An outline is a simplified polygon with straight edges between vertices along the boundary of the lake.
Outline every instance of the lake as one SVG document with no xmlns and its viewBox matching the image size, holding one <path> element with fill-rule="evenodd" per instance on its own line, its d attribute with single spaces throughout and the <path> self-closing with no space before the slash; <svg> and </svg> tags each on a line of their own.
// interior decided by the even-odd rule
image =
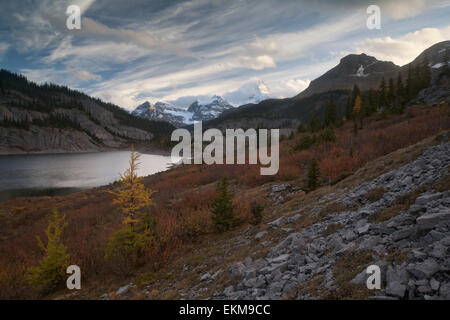
<svg viewBox="0 0 450 320">
<path fill-rule="evenodd" d="M 106 185 L 118 180 L 120 176 L 129 165 L 130 151 L 125 151 L 111 152 L 86 153 L 74 154 L 41 154 L 19 155 L 0 155 L 0 202 L 15 197 L 24 196 L 60 195 L 91 188 Z M 172 164 L 170 156 L 147 154 L 141 154 L 138 176 L 145 176 L 167 170 Z"/>
</svg>

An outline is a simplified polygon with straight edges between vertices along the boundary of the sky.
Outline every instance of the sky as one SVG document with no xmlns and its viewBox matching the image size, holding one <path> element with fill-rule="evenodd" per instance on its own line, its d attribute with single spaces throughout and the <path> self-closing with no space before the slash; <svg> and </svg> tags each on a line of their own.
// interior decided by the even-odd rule
<svg viewBox="0 0 450 320">
<path fill-rule="evenodd" d="M 175 101 L 180 106 L 195 98 L 216 95 L 228 96 L 261 80 L 270 88 L 272 97 L 291 97 L 304 90 L 311 81 L 339 63 L 341 57 L 351 53 L 364 53 L 402 65 L 410 62 L 425 49 L 435 43 L 450 39 L 450 1 L 434 0 L 393 0 L 389 1 L 323 0 L 308 1 L 300 0 L 201 0 L 181 1 L 159 0 L 34 0 L 18 1 L 0 0 L 0 68 L 23 74 L 33 81 L 54 83 L 68 86 L 131 110 L 144 101 Z M 68 5 L 78 5 L 81 10 L 81 30 L 69 30 L 66 25 Z M 379 5 L 381 12 L 381 29 L 368 29 L 366 22 L 369 16 L 366 9 L 370 5 Z"/>
</svg>

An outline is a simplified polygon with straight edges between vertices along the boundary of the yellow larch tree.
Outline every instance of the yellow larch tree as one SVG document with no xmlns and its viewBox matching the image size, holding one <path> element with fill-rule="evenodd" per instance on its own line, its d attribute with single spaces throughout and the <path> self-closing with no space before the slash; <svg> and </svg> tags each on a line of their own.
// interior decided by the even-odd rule
<svg viewBox="0 0 450 320">
<path fill-rule="evenodd" d="M 129 166 L 120 177 L 120 182 L 121 186 L 119 191 L 110 191 L 115 197 L 114 203 L 119 207 L 121 211 L 125 216 L 123 223 L 126 225 L 132 226 L 140 221 L 142 210 L 155 205 L 151 198 L 155 191 L 147 188 L 141 183 L 142 178 L 138 176 L 137 172 L 139 165 L 139 160 L 141 155 L 132 148 L 129 162 Z"/>
<path fill-rule="evenodd" d="M 355 105 L 354 103 L 353 111 L 354 115 L 358 115 L 360 113 L 361 109 L 362 102 L 360 96 L 358 95 L 355 100 Z"/>
</svg>

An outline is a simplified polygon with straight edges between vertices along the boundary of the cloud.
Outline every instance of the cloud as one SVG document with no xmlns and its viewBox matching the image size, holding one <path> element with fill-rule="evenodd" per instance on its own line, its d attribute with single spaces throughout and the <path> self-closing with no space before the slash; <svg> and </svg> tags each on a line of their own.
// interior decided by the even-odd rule
<svg viewBox="0 0 450 320">
<path fill-rule="evenodd" d="M 268 55 L 259 55 L 261 56 L 251 57 L 246 56 L 240 57 L 240 63 L 237 65 L 240 66 L 250 68 L 256 70 L 261 70 L 267 68 L 272 68 L 276 66 L 275 60 L 270 56 Z"/>
<path fill-rule="evenodd" d="M 286 92 L 290 92 L 286 94 L 286 96 L 290 96 L 292 94 L 297 94 L 304 90 L 309 86 L 310 82 L 310 80 L 294 79 L 284 80 L 284 84 L 286 87 Z"/>
<path fill-rule="evenodd" d="M 415 58 L 423 51 L 435 43 L 447 40 L 450 38 L 450 25 L 441 29 L 437 28 L 426 28 L 405 34 L 405 35 L 395 38 L 389 36 L 387 37 L 367 39 L 356 44 L 355 49 L 359 53 L 363 52 L 376 57 L 377 59 L 391 61 L 399 65 L 404 65 L 410 62 Z"/>
<path fill-rule="evenodd" d="M 7 52 L 10 47 L 10 44 L 6 43 L 4 43 L 0 42 L 0 58 Z"/>
<path fill-rule="evenodd" d="M 419 14 L 424 10 L 425 6 L 425 0 L 409 0 L 405 1 L 385 1 L 382 5 L 382 13 L 385 12 L 394 19 L 398 20 L 399 19 L 403 19 L 417 16 Z"/>
<path fill-rule="evenodd" d="M 262 79 L 271 89 L 274 96 L 286 97 L 295 95 L 304 89 L 310 81 L 336 64 L 342 56 L 337 56 L 330 52 L 356 51 L 369 53 L 383 60 L 392 60 L 399 64 L 408 62 L 429 45 L 448 37 L 448 33 L 436 32 L 436 27 L 448 24 L 445 13 L 450 10 L 448 6 L 429 6 L 439 2 L 417 0 L 377 1 L 382 10 L 382 30 L 370 30 L 366 29 L 366 7 L 374 1 L 366 0 L 316 1 L 296 0 L 277 1 L 273 0 L 220 1 L 202 0 L 180 1 L 154 0 L 150 1 L 132 0 L 125 2 L 117 0 L 31 0 L 26 5 L 19 2 L 6 2 L 0 13 L 0 38 L 18 53 L 17 61 L 32 79 L 39 81 L 49 81 L 81 88 L 86 92 L 125 107 L 134 106 L 143 99 L 158 100 L 174 100 L 179 97 L 220 95 L 237 89 L 252 78 Z M 79 4 L 82 10 L 82 29 L 69 31 L 65 26 L 65 9 L 70 4 Z M 424 26 L 430 27 L 410 36 L 404 34 Z"/>
<path fill-rule="evenodd" d="M 40 60 L 46 64 L 62 63 L 67 67 L 71 67 L 92 70 L 99 72 L 109 70 L 113 67 L 119 64 L 128 64 L 140 58 L 148 56 L 151 50 L 143 49 L 132 43 L 118 43 L 111 41 L 101 41 L 101 42 L 89 40 L 81 44 L 73 44 L 73 36 L 67 36 L 62 40 L 58 46 L 49 52 L 50 53 Z"/>
<path fill-rule="evenodd" d="M 174 54 L 192 56 L 192 53 L 187 49 L 159 38 L 147 32 L 140 32 L 128 29 L 112 28 L 88 18 L 84 18 L 81 23 L 81 34 L 86 35 L 92 35 L 101 36 L 105 39 L 109 39 L 124 43 L 133 43 L 143 48 L 163 50 Z"/>
<path fill-rule="evenodd" d="M 91 80 L 99 81 L 103 78 L 99 75 L 94 74 L 88 71 L 82 70 L 80 71 L 76 71 L 76 77 L 83 81 L 93 81 Z"/>
<path fill-rule="evenodd" d="M 253 55 L 270 54 L 277 53 L 280 49 L 278 45 L 274 40 L 270 39 L 263 39 L 259 37 L 258 36 L 255 40 L 250 43 L 247 47 L 248 52 Z"/>
<path fill-rule="evenodd" d="M 19 71 L 31 80 L 40 83 L 50 82 L 68 86 L 73 88 L 78 89 L 84 84 L 88 83 L 102 80 L 101 76 L 90 72 L 86 70 L 78 70 L 69 67 L 64 69 L 50 68 L 32 69 L 28 69 L 24 68 Z"/>
<path fill-rule="evenodd" d="M 316 0 L 315 5 L 323 9 L 328 10 L 331 8 L 338 11 L 342 10 L 347 11 L 366 8 L 370 5 L 376 5 L 380 6 L 382 15 L 386 15 L 396 20 L 414 17 L 424 12 L 429 7 L 436 4 L 439 5 L 442 0 L 380 0 L 376 1 L 368 0 L 342 0 L 338 1 L 328 0 Z"/>
</svg>

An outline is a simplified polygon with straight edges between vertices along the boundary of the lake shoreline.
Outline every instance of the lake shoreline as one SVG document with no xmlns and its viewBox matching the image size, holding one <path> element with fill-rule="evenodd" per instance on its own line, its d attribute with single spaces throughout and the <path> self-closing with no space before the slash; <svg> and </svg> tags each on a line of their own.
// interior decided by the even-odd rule
<svg viewBox="0 0 450 320">
<path fill-rule="evenodd" d="M 70 154 L 81 154 L 98 153 L 102 153 L 122 151 L 131 151 L 131 146 L 127 147 L 119 148 L 107 148 L 101 149 L 80 151 L 60 150 L 59 149 L 55 150 L 26 151 L 16 150 L 12 151 L 0 150 L 0 156 L 25 155 L 47 155 Z M 150 154 L 166 156 L 170 156 L 171 153 L 170 150 L 165 150 L 161 148 L 154 147 L 148 146 L 138 146 L 134 147 L 136 151 L 142 154 Z"/>
<path fill-rule="evenodd" d="M 129 166 L 130 148 L 123 148 L 119 150 L 115 150 L 99 152 L 55 153 L 35 153 L 0 155 L 0 202 L 18 197 L 49 196 L 56 196 L 106 186 L 119 180 L 120 176 Z M 165 150 L 156 150 L 152 148 L 143 148 L 139 146 L 135 149 L 142 154 L 138 171 L 139 176 L 145 177 L 174 168 L 170 155 Z"/>
</svg>

